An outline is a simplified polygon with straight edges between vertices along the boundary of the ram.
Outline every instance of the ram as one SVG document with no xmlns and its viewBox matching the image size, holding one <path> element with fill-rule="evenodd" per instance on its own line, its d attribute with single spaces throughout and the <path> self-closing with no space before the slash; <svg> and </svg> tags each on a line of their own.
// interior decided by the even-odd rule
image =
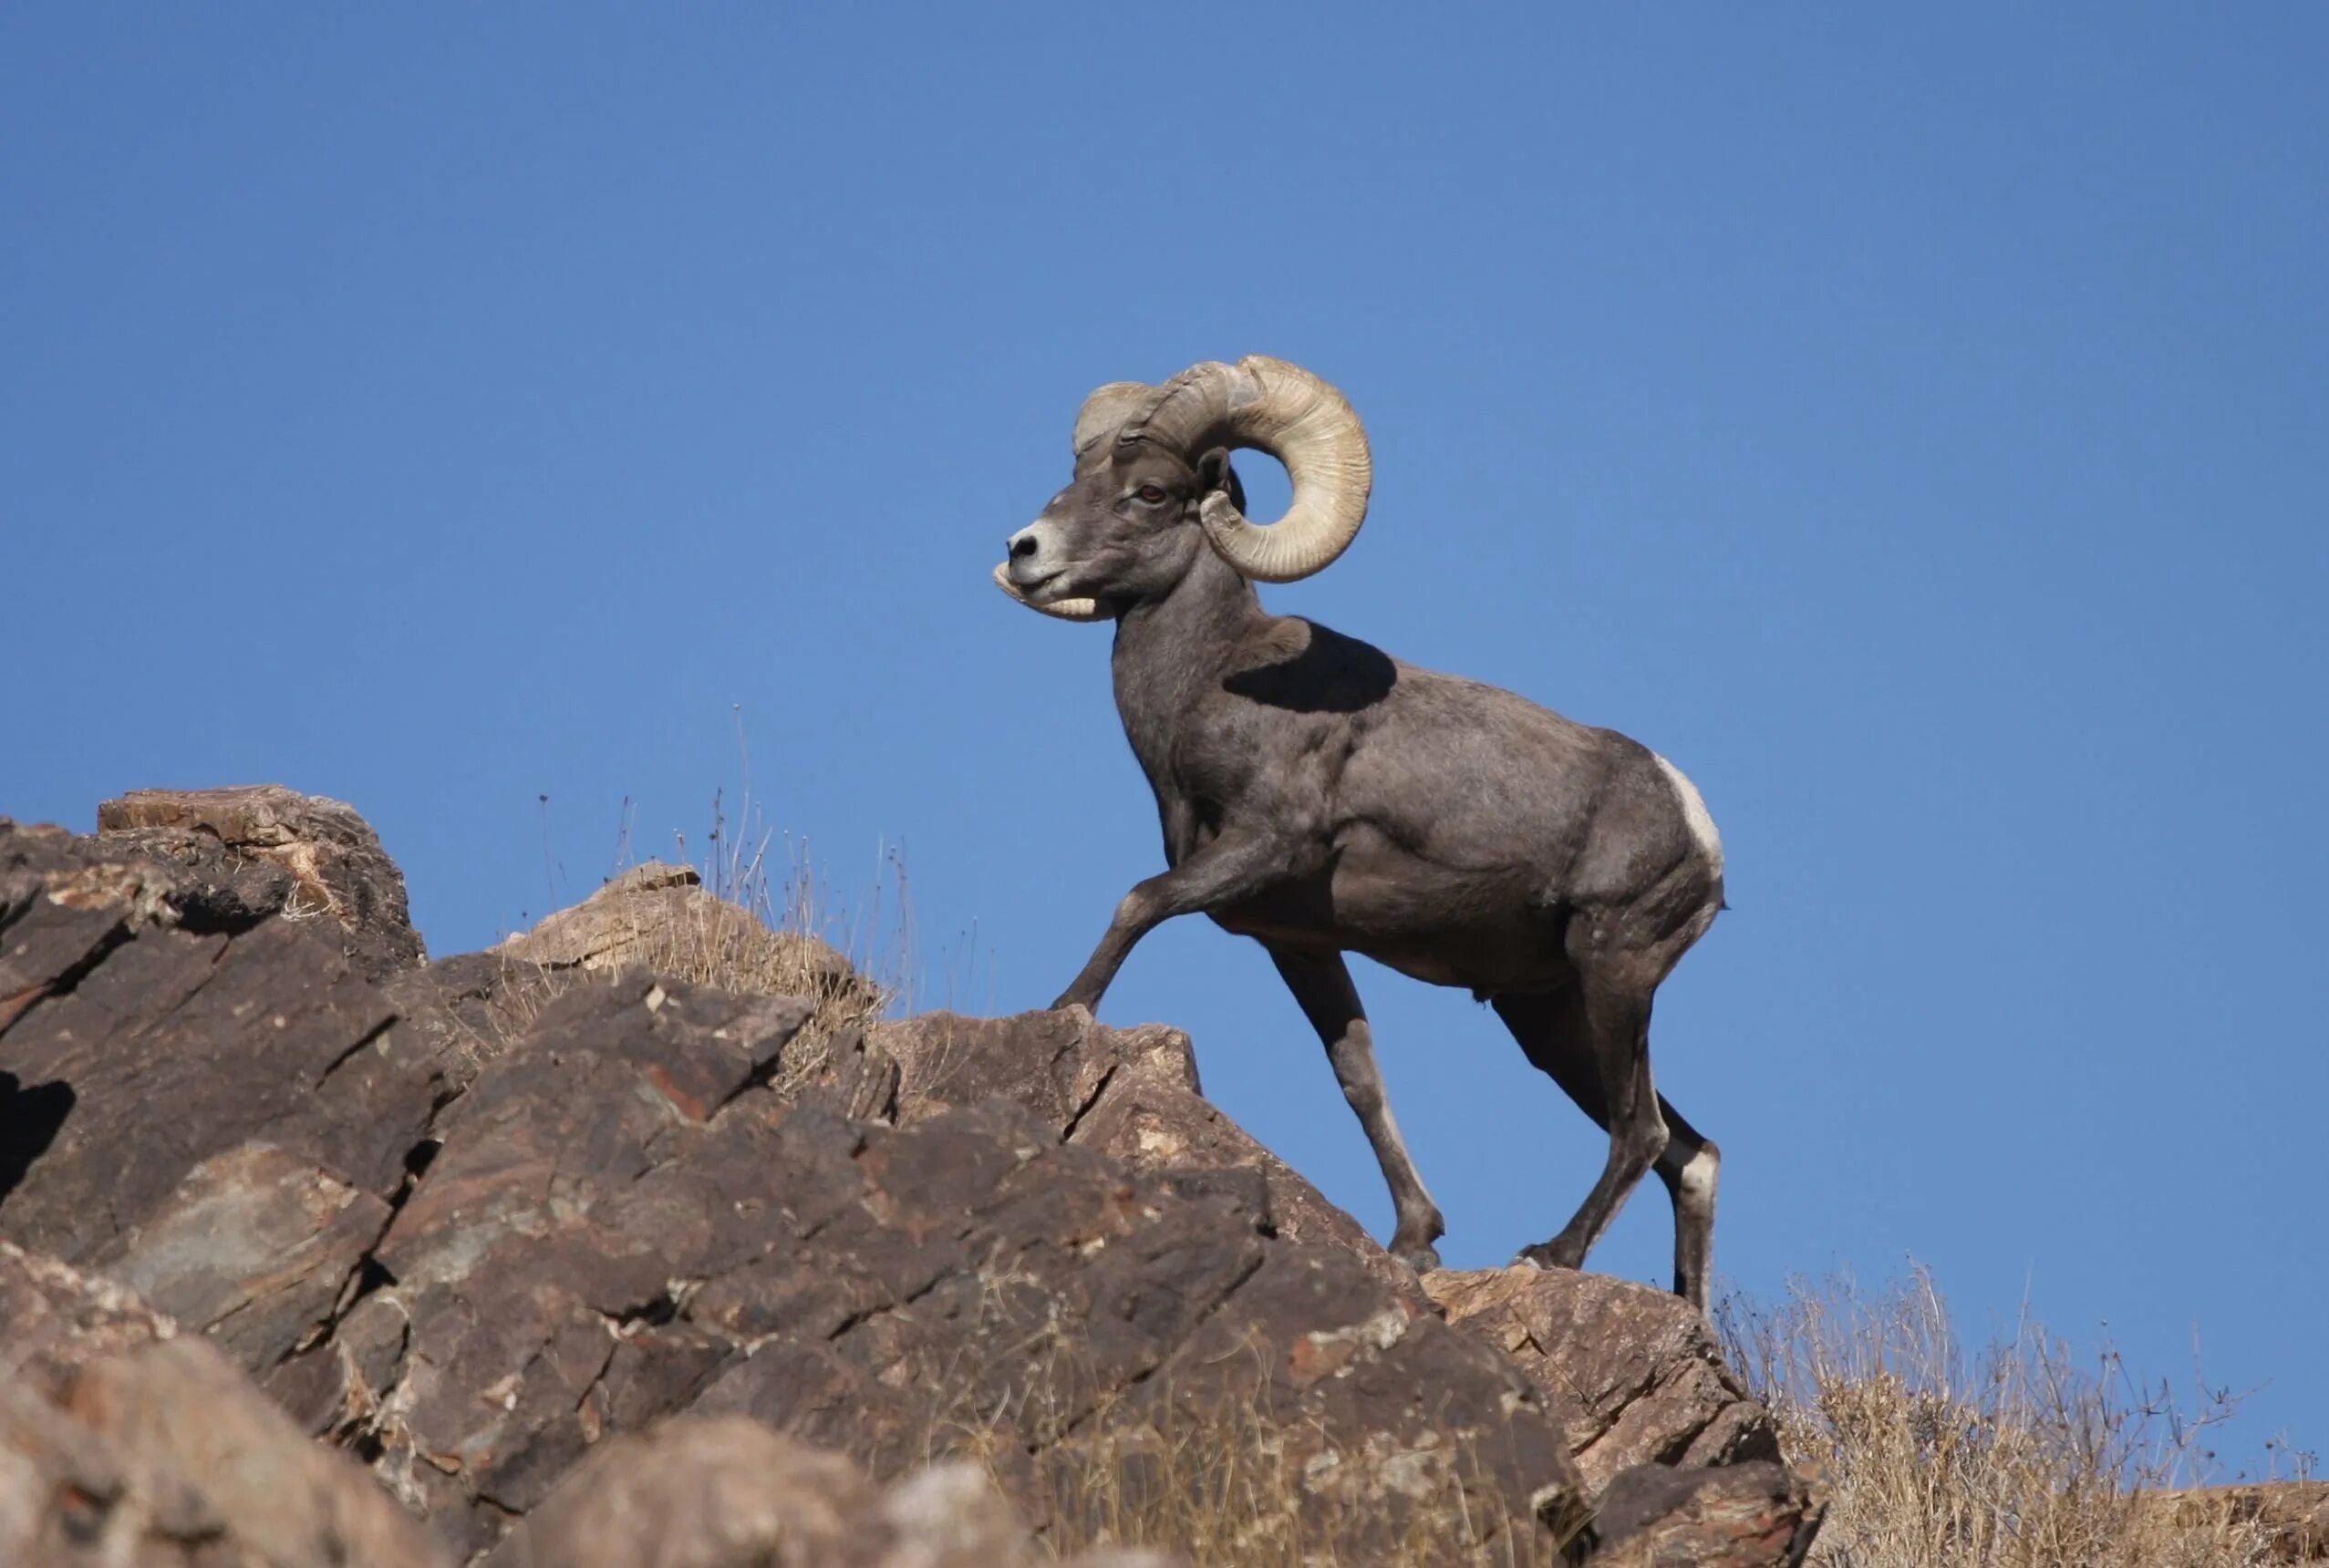
<svg viewBox="0 0 2329 1568">
<path fill-rule="evenodd" d="M 1571 1220 L 1516 1262 L 1578 1268 L 1646 1171 L 1658 1171 L 1675 1211 L 1673 1290 L 1705 1308 L 1719 1154 L 1654 1088 L 1647 1048 L 1654 991 L 1723 908 L 1723 851 L 1700 794 L 1673 765 L 1623 735 L 1579 724 L 1505 690 L 1411 666 L 1314 622 L 1267 614 L 1252 584 L 1294 581 L 1325 568 L 1351 542 L 1366 516 L 1372 462 L 1361 423 L 1340 392 L 1296 365 L 1252 356 L 1196 366 L 1162 384 L 1113 383 L 1091 394 L 1074 424 L 1074 477 L 1009 544 L 995 581 L 1016 602 L 1065 620 L 1113 620 L 1113 686 L 1127 738 L 1155 794 L 1169 869 L 1133 886 L 1058 1006 L 1094 1008 L 1136 941 L 1166 919 L 1196 912 L 1262 944 L 1313 1027 L 1380 1162 L 1396 1209 L 1392 1252 L 1418 1270 L 1435 1266 L 1444 1222 L 1405 1149 L 1374 1062 L 1370 1029 L 1342 954 L 1356 952 L 1420 981 L 1468 989 L 1497 1012 L 1528 1057 L 1610 1134 L 1606 1168 Z M 1273 526 L 1249 523 L 1230 452 L 1256 449 L 1281 460 L 1293 488 L 1287 515 Z"/>
</svg>

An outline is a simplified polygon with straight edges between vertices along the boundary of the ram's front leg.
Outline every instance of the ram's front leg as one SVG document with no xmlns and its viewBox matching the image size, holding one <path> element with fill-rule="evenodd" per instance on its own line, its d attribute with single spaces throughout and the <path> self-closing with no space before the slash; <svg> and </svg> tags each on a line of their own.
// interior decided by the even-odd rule
<svg viewBox="0 0 2329 1568">
<path fill-rule="evenodd" d="M 1139 882 L 1122 901 L 1105 934 L 1072 984 L 1052 1005 L 1056 1008 L 1077 1005 L 1094 1010 L 1135 943 L 1151 930 L 1174 916 L 1221 908 L 1256 894 L 1290 874 L 1290 857 L 1282 847 L 1260 837 L 1223 832 L 1169 871 Z"/>
</svg>

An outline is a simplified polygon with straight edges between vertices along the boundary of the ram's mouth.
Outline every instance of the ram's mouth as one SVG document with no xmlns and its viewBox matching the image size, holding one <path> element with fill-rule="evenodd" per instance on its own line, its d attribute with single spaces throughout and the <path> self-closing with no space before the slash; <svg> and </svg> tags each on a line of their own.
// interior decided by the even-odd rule
<svg viewBox="0 0 2329 1568">
<path fill-rule="evenodd" d="M 997 586 L 1014 601 L 1039 613 L 1071 621 L 1088 621 L 1105 618 L 1100 605 L 1094 599 L 1055 594 L 1046 595 L 1044 592 L 1055 583 L 1063 572 L 1052 572 L 1030 585 L 1022 585 L 1013 579 L 1008 562 L 994 568 L 993 578 Z"/>
</svg>

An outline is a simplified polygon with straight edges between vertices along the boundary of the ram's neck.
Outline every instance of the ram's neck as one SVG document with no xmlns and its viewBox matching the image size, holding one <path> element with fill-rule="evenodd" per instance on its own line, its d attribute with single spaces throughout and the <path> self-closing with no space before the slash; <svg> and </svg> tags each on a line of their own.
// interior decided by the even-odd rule
<svg viewBox="0 0 2329 1568">
<path fill-rule="evenodd" d="M 1194 704 L 1208 690 L 1216 689 L 1231 658 L 1257 624 L 1267 620 L 1251 583 L 1206 549 L 1167 596 L 1134 604 L 1119 618 L 1113 653 L 1113 685 L 1119 711 L 1133 751 L 1153 781 L 1162 784 L 1174 738 Z"/>
</svg>

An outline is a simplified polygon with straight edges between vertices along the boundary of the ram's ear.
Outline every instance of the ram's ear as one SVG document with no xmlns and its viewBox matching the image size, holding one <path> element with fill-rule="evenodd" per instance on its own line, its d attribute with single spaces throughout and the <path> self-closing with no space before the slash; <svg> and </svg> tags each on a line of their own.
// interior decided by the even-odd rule
<svg viewBox="0 0 2329 1568">
<path fill-rule="evenodd" d="M 1247 504 L 1241 483 L 1231 465 L 1229 449 L 1217 447 L 1206 451 L 1197 463 L 1200 498 L 1218 490 L 1227 490 L 1232 504 L 1242 513 Z"/>
</svg>

